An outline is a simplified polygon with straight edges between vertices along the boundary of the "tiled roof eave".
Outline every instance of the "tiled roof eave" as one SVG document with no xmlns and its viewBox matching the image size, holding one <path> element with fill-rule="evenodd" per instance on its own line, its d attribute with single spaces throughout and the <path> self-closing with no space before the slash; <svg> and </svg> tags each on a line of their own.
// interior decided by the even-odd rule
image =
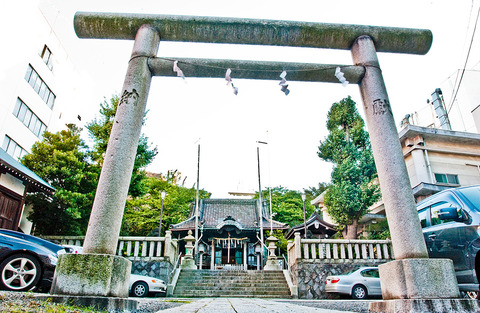
<svg viewBox="0 0 480 313">
<path fill-rule="evenodd" d="M 34 189 L 34 190 L 43 192 L 49 194 L 53 194 L 55 190 L 54 188 L 40 183 L 39 182 L 11 166 L 7 163 L 0 159 L 0 168 L 5 170 L 6 173 L 8 173 L 13 176 L 20 180 L 21 180 L 27 185 Z"/>
</svg>

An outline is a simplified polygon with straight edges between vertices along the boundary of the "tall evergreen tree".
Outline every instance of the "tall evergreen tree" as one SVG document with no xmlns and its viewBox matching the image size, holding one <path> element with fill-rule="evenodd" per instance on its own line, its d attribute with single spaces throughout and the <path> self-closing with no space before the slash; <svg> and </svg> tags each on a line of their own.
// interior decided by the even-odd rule
<svg viewBox="0 0 480 313">
<path fill-rule="evenodd" d="M 318 153 L 319 157 L 334 164 L 331 183 L 328 187 L 325 196 L 325 204 L 327 208 L 327 212 L 339 226 L 344 238 L 352 239 L 356 238 L 359 219 L 367 213 L 369 207 L 379 199 L 379 188 L 375 180 L 376 176 L 376 170 L 368 134 L 364 128 L 364 122 L 356 108 L 356 104 L 349 96 L 332 105 L 327 117 L 327 127 L 329 134 L 320 144 Z"/>
<path fill-rule="evenodd" d="M 103 165 L 104 158 L 117 108 L 119 103 L 119 96 L 117 95 L 111 98 L 109 102 L 105 100 L 100 106 L 100 116 L 96 118 L 85 127 L 89 130 L 89 135 L 94 142 L 92 153 L 91 153 L 93 161 L 100 167 Z M 143 195 L 147 192 L 147 188 L 145 184 L 146 180 L 146 176 L 144 168 L 152 162 L 157 153 L 157 148 L 151 148 L 148 143 L 148 138 L 142 134 L 139 140 L 132 176 L 129 189 L 129 194 L 134 197 L 137 197 Z"/>
<path fill-rule="evenodd" d="M 98 170 L 92 167 L 87 159 L 86 146 L 80 136 L 80 128 L 70 123 L 66 129 L 56 133 L 46 131 L 43 135 L 43 140 L 35 143 L 31 149 L 31 153 L 26 156 L 20 161 L 55 188 L 55 192 L 51 197 L 41 193 L 28 194 L 27 204 L 31 204 L 33 211 L 27 218 L 33 222 L 35 233 L 45 235 L 83 235 L 86 230 L 98 179 Z"/>
</svg>

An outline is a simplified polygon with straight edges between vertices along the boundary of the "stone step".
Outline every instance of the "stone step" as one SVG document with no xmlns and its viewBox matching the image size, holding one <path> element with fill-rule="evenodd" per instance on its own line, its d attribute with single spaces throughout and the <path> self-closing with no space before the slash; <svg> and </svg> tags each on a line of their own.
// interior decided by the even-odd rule
<svg viewBox="0 0 480 313">
<path fill-rule="evenodd" d="M 287 283 L 285 282 L 271 283 L 271 282 L 263 284 L 239 282 L 234 284 L 230 283 L 226 283 L 222 281 L 222 282 L 209 283 L 203 282 L 187 282 L 177 283 L 176 287 L 183 287 L 183 286 L 199 288 L 210 288 L 217 287 L 215 288 L 226 286 L 233 286 L 241 288 L 254 287 L 271 287 L 273 288 L 288 287 Z"/>
<path fill-rule="evenodd" d="M 257 280 L 261 281 L 272 280 L 283 280 L 285 279 L 283 275 L 281 276 L 264 277 L 258 276 L 260 277 L 248 276 L 189 276 L 185 275 L 184 277 L 182 274 L 179 278 L 193 279 L 214 280 L 220 280 L 218 279 L 226 280 Z"/>
<path fill-rule="evenodd" d="M 245 290 L 245 291 L 249 290 L 254 291 L 262 291 L 275 290 L 275 291 L 279 290 L 283 291 L 288 290 L 288 286 L 252 286 L 248 287 L 236 286 L 231 286 L 227 285 L 211 287 L 212 286 L 189 286 L 185 285 L 183 286 L 178 286 L 174 289 L 177 290 L 236 290 L 240 291 Z"/>
<path fill-rule="evenodd" d="M 213 273 L 209 274 L 192 274 L 187 276 L 190 277 L 257 277 L 266 278 L 279 277 L 283 277 L 283 273 L 278 273 L 267 275 L 259 275 L 241 274 L 229 274 L 231 273 L 224 274 Z"/>
<path fill-rule="evenodd" d="M 237 297 L 248 296 L 260 296 L 271 297 L 275 296 L 282 297 L 290 297 L 290 292 L 276 292 L 274 291 L 266 293 L 267 292 L 249 292 L 227 291 L 221 291 L 219 292 L 211 290 L 188 290 L 184 291 L 174 292 L 173 297 L 201 297 L 205 296 L 212 297 L 239 296 Z"/>
<path fill-rule="evenodd" d="M 265 271 L 259 270 L 261 271 L 251 270 L 246 270 L 248 271 L 242 270 L 212 270 L 208 269 L 200 270 L 185 270 L 184 268 L 183 272 L 195 273 L 199 274 L 200 273 L 240 273 L 256 275 L 261 274 L 270 275 L 268 274 L 282 273 L 282 270 L 276 271 Z"/>
<path fill-rule="evenodd" d="M 182 270 L 178 279 L 173 295 L 177 297 L 238 297 L 291 298 L 289 288 L 282 271 L 222 271 L 200 270 Z"/>
<path fill-rule="evenodd" d="M 266 284 L 271 283 L 284 282 L 285 278 L 284 277 L 277 279 L 253 279 L 229 278 L 220 278 L 218 277 L 214 279 L 204 279 L 202 278 L 194 279 L 190 277 L 179 277 L 178 282 L 177 280 L 178 283 L 182 282 L 186 282 L 188 283 L 194 281 L 199 281 L 207 283 L 213 283 L 221 281 L 226 283 L 233 284 L 241 282 L 249 283 Z"/>
<path fill-rule="evenodd" d="M 186 294 L 178 295 L 174 294 L 173 296 L 175 297 L 190 298 L 195 298 L 200 297 L 205 298 L 212 297 L 219 298 L 226 297 L 233 298 L 237 297 L 242 298 L 268 298 L 285 299 L 289 299 L 293 298 L 289 295 L 270 295 L 260 294 L 256 295 L 252 294 L 231 294 L 233 295 L 227 294 Z"/>
<path fill-rule="evenodd" d="M 284 280 L 285 278 L 283 275 L 281 276 L 261 277 L 263 276 L 254 277 L 256 276 L 186 276 L 180 275 L 179 279 L 182 278 L 194 279 L 213 280 L 220 280 L 218 279 L 227 280 L 258 280 L 262 281 L 271 280 Z"/>
</svg>

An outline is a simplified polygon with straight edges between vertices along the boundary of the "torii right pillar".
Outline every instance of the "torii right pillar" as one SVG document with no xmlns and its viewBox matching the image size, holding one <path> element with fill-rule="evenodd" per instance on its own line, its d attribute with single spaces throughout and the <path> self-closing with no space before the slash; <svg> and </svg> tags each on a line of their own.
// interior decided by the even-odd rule
<svg viewBox="0 0 480 313">
<path fill-rule="evenodd" d="M 398 135 L 377 56 L 374 41 L 368 36 L 360 36 L 355 41 L 351 49 L 354 65 L 363 65 L 366 69 L 365 75 L 359 85 L 363 102 L 366 120 L 379 179 L 380 186 L 390 230 L 395 260 L 379 266 L 383 300 L 405 299 L 402 301 L 386 301 L 380 302 L 377 308 L 370 306 L 370 311 L 393 312 L 415 310 L 415 299 L 436 299 L 442 298 L 447 299 L 460 298 L 452 261 L 448 259 L 429 259 L 425 242 L 423 236 Z"/>
</svg>

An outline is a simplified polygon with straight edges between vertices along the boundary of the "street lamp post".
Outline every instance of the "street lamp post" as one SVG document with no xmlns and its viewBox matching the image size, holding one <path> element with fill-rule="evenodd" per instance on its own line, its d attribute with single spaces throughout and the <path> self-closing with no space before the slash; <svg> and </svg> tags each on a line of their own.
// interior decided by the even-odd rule
<svg viewBox="0 0 480 313">
<path fill-rule="evenodd" d="M 158 236 L 161 237 L 161 233 L 162 223 L 163 214 L 164 200 L 166 196 L 166 192 L 164 191 L 162 191 L 161 194 L 161 211 L 159 227 L 159 232 Z"/>
<path fill-rule="evenodd" d="M 302 197 L 303 205 L 304 224 L 304 238 L 307 239 L 307 235 L 306 222 L 306 218 L 305 205 L 306 195 L 304 193 L 300 196 Z"/>
</svg>

